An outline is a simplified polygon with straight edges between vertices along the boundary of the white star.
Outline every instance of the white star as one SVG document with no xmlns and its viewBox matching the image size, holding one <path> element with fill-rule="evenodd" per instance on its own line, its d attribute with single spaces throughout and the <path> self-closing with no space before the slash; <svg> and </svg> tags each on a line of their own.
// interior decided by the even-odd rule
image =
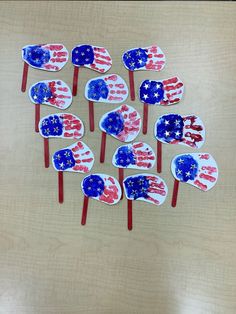
<svg viewBox="0 0 236 314">
<path fill-rule="evenodd" d="M 138 181 L 140 186 L 141 185 L 142 185 L 144 181 L 145 180 L 141 179 Z"/>
<path fill-rule="evenodd" d="M 75 53 L 78 54 L 78 50 L 75 50 Z"/>
<path fill-rule="evenodd" d="M 87 62 L 90 60 L 87 58 L 84 60 Z"/>
<path fill-rule="evenodd" d="M 50 132 L 49 128 L 48 127 L 45 131 L 46 134 L 49 134 Z"/>
<path fill-rule="evenodd" d="M 186 177 L 190 177 L 191 175 L 190 171 L 189 171 L 185 173 Z"/>
<path fill-rule="evenodd" d="M 80 60 L 78 58 L 74 60 L 77 62 Z"/>
<path fill-rule="evenodd" d="M 165 131 L 165 135 L 167 138 L 170 134 L 170 132 L 169 131 Z"/>
<path fill-rule="evenodd" d="M 146 188 L 144 187 L 142 187 L 141 190 L 142 193 L 146 192 Z"/>
<path fill-rule="evenodd" d="M 143 63 L 143 62 L 140 58 L 138 61 L 140 65 Z"/>
<path fill-rule="evenodd" d="M 57 154 L 56 157 L 56 159 L 60 160 L 61 158 L 60 154 Z"/>
<path fill-rule="evenodd" d="M 102 180 L 100 180 L 99 179 L 98 184 L 102 184 Z"/>
<path fill-rule="evenodd" d="M 45 100 L 43 101 L 47 101 L 48 98 L 46 97 L 42 98 Z"/>
<path fill-rule="evenodd" d="M 131 54 L 130 56 L 130 53 L 126 52 L 128 53 L 125 54 L 126 58 L 130 58 Z"/>
<path fill-rule="evenodd" d="M 39 98 L 35 95 L 32 97 L 35 99 Z"/>
<path fill-rule="evenodd" d="M 149 98 L 147 94 L 144 94 L 143 97 L 146 101 L 147 98 Z"/>
<path fill-rule="evenodd" d="M 57 120 L 54 116 L 51 121 L 52 124 L 57 123 Z"/>
<path fill-rule="evenodd" d="M 182 174 L 182 170 L 178 169 L 177 171 L 177 175 L 178 175 Z"/>
<path fill-rule="evenodd" d="M 126 162 L 130 162 L 130 159 L 128 158 L 127 157 Z"/>
<path fill-rule="evenodd" d="M 169 120 L 165 120 L 165 125 L 169 125 Z"/>
<path fill-rule="evenodd" d="M 131 194 L 136 195 L 138 193 L 137 190 L 132 190 Z"/>
<path fill-rule="evenodd" d="M 63 162 L 59 164 L 60 168 L 64 168 L 64 163 Z"/>
<path fill-rule="evenodd" d="M 129 185 L 127 186 L 133 186 L 133 182 L 131 181 L 130 180 L 127 184 Z"/>
<path fill-rule="evenodd" d="M 107 119 L 110 121 L 108 122 L 112 122 L 113 121 L 112 118 Z"/>
<path fill-rule="evenodd" d="M 46 120 L 44 120 L 42 124 L 44 126 L 48 124 L 48 121 Z"/>
<path fill-rule="evenodd" d="M 136 53 L 137 56 L 140 56 L 141 55 L 141 51 L 139 49 Z"/>
<path fill-rule="evenodd" d="M 157 83 L 156 86 L 157 90 L 158 89 L 161 87 L 159 83 Z"/>
<path fill-rule="evenodd" d="M 147 90 L 149 88 L 149 84 L 145 83 L 144 88 Z"/>
<path fill-rule="evenodd" d="M 178 162 L 180 164 L 184 163 L 184 160 L 180 158 Z"/>
<path fill-rule="evenodd" d="M 65 157 L 70 157 L 70 153 L 67 151 L 64 153 Z"/>
<path fill-rule="evenodd" d="M 124 163 L 124 160 L 122 159 L 120 160 L 121 164 Z"/>
<path fill-rule="evenodd" d="M 175 134 L 176 136 L 180 136 L 181 133 L 178 131 L 176 131 Z"/>
<path fill-rule="evenodd" d="M 89 182 L 93 182 L 93 179 L 91 178 L 90 177 Z"/>
<path fill-rule="evenodd" d="M 180 121 L 179 120 L 175 120 L 175 124 L 177 127 L 180 123 Z"/>
<path fill-rule="evenodd" d="M 100 192 L 101 190 L 101 188 L 97 188 L 97 191 Z"/>
<path fill-rule="evenodd" d="M 195 169 L 196 167 L 195 163 L 194 165 L 193 163 L 190 168 L 191 169 Z"/>
<path fill-rule="evenodd" d="M 83 52 L 82 51 L 81 56 L 84 56 L 86 54 Z"/>
<path fill-rule="evenodd" d="M 57 126 L 55 129 L 54 127 L 54 132 L 58 133 L 59 130 Z"/>
<path fill-rule="evenodd" d="M 67 165 L 71 166 L 72 165 L 72 161 L 71 160 L 67 160 Z"/>
<path fill-rule="evenodd" d="M 130 62 L 130 66 L 133 67 L 134 67 L 135 63 L 134 62 Z"/>
<path fill-rule="evenodd" d="M 159 95 L 159 93 L 157 91 L 155 94 L 154 92 L 154 97 L 158 97 Z"/>
<path fill-rule="evenodd" d="M 91 190 L 93 188 L 89 187 L 88 186 L 88 190 Z"/>
<path fill-rule="evenodd" d="M 88 48 L 87 51 L 88 53 L 90 50 L 90 48 Z"/>
</svg>

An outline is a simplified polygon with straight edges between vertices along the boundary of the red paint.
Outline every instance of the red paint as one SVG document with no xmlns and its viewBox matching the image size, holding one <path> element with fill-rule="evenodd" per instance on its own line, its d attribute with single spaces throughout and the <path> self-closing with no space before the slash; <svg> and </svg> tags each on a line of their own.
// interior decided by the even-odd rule
<svg viewBox="0 0 236 314">
<path fill-rule="evenodd" d="M 77 87 L 78 81 L 79 67 L 75 66 L 74 65 L 74 69 L 73 82 L 73 87 L 72 92 L 73 96 L 76 96 L 77 94 Z"/>
<path fill-rule="evenodd" d="M 100 162 L 103 163 L 104 163 L 105 157 L 106 140 L 106 133 L 104 132 L 102 132 L 101 144 L 100 153 Z"/>
<path fill-rule="evenodd" d="M 105 48 L 97 47 L 93 47 L 94 51 L 102 52 L 103 53 L 107 53 L 107 50 Z"/>
<path fill-rule="evenodd" d="M 115 87 L 123 89 L 124 88 L 125 88 L 124 84 L 115 84 Z"/>
<path fill-rule="evenodd" d="M 138 162 L 136 163 L 138 167 L 150 168 L 151 167 L 151 163 L 143 162 Z"/>
<path fill-rule="evenodd" d="M 157 46 L 153 46 L 148 50 L 153 53 L 157 53 L 158 49 L 157 50 Z"/>
<path fill-rule="evenodd" d="M 68 88 L 66 87 L 59 87 L 58 89 L 59 91 L 68 92 Z"/>
<path fill-rule="evenodd" d="M 185 133 L 186 138 L 187 137 L 189 137 L 193 140 L 192 144 L 193 143 L 195 147 L 197 145 L 194 143 L 198 142 L 201 142 L 203 139 L 201 135 L 200 134 L 196 134 L 189 132 Z"/>
<path fill-rule="evenodd" d="M 86 223 L 87 216 L 88 206 L 89 198 L 86 196 L 84 196 L 83 208 L 82 212 L 81 225 L 85 225 Z"/>
<path fill-rule="evenodd" d="M 201 178 L 211 182 L 215 182 L 216 180 L 216 178 L 210 175 L 209 175 L 202 173 L 198 176 Z"/>
<path fill-rule="evenodd" d="M 143 143 L 139 143 L 137 144 L 133 144 L 133 148 L 136 148 L 134 149 L 139 148 L 140 148 L 144 146 Z"/>
<path fill-rule="evenodd" d="M 53 50 L 57 51 L 61 51 L 59 50 L 63 49 L 63 45 L 51 45 L 44 47 L 46 48 L 53 51 Z"/>
<path fill-rule="evenodd" d="M 177 83 L 178 82 L 178 78 L 176 77 L 171 78 L 166 80 L 163 80 L 163 84 L 165 85 L 173 83 Z"/>
<path fill-rule="evenodd" d="M 107 61 L 102 60 L 95 58 L 94 61 L 98 64 L 104 65 L 108 65 L 108 66 L 112 65 L 112 63 Z"/>
<path fill-rule="evenodd" d="M 40 104 L 35 104 L 35 132 L 39 133 L 37 132 L 39 132 L 39 128 L 40 114 Z"/>
<path fill-rule="evenodd" d="M 206 191 L 207 189 L 207 185 L 206 185 L 202 183 L 198 180 L 196 180 L 195 179 L 194 184 L 200 188 L 202 190 Z"/>
<path fill-rule="evenodd" d="M 143 108 L 143 134 L 147 134 L 148 120 L 148 104 L 144 103 Z"/>
<path fill-rule="evenodd" d="M 67 60 L 67 58 L 51 58 L 50 61 L 54 63 L 56 62 L 57 63 L 66 62 Z"/>
<path fill-rule="evenodd" d="M 49 166 L 49 140 L 48 138 L 44 138 L 44 158 L 45 168 L 48 168 Z"/>
<path fill-rule="evenodd" d="M 88 173 L 89 172 L 89 168 L 87 166 L 81 165 L 75 165 L 72 169 L 76 171 L 85 172 L 83 173 Z"/>
<path fill-rule="evenodd" d="M 77 142 L 77 145 L 71 149 L 73 150 L 71 151 L 75 152 L 84 148 L 83 144 L 81 142 Z"/>
<path fill-rule="evenodd" d="M 101 54 L 97 53 L 94 53 L 95 58 L 99 58 L 104 59 L 108 61 L 111 61 L 111 58 L 109 56 L 105 56 Z"/>
<path fill-rule="evenodd" d="M 162 169 L 162 144 L 161 142 L 157 140 L 157 172 L 160 173 L 161 173 Z"/>
<path fill-rule="evenodd" d="M 112 100 L 110 101 L 114 100 L 118 100 L 122 101 L 123 99 L 123 97 L 114 96 L 110 96 L 109 95 L 108 100 Z"/>
<path fill-rule="evenodd" d="M 60 68 L 58 66 L 49 64 L 45 64 L 47 65 L 44 65 L 44 68 L 48 70 L 51 70 L 52 69 L 56 71 L 60 70 Z"/>
<path fill-rule="evenodd" d="M 89 163 L 93 161 L 93 158 L 86 158 L 88 159 L 83 159 L 80 161 L 84 162 L 88 162 Z"/>
<path fill-rule="evenodd" d="M 124 173 L 124 169 L 122 168 L 118 168 L 119 182 L 121 189 L 121 199 L 123 199 L 123 192 L 124 194 L 123 187 Z"/>
<path fill-rule="evenodd" d="M 64 191 L 63 182 L 63 171 L 58 171 L 58 197 L 59 203 L 63 203 L 64 199 L 64 193 L 63 189 Z"/>
<path fill-rule="evenodd" d="M 114 85 L 112 84 L 108 84 L 108 85 L 111 89 Z M 105 78 L 105 80 L 106 80 L 106 79 Z"/>
<path fill-rule="evenodd" d="M 127 224 L 128 230 L 130 230 L 131 231 L 133 227 L 132 224 L 132 200 L 126 200 L 128 201 L 127 204 Z"/>
<path fill-rule="evenodd" d="M 116 81 L 117 79 L 117 75 L 113 74 L 115 75 L 111 75 L 105 78 L 105 81 L 109 80 Z"/>
<path fill-rule="evenodd" d="M 175 179 L 174 184 L 173 192 L 172 197 L 172 204 L 171 202 L 172 207 L 176 207 L 178 194 L 179 185 L 179 181 Z"/>
<path fill-rule="evenodd" d="M 207 160 L 211 157 L 210 156 L 209 154 L 202 154 L 201 156 L 200 154 L 200 159 L 204 159 Z"/>
<path fill-rule="evenodd" d="M 27 80 L 28 74 L 28 70 L 29 66 L 25 61 L 24 63 L 23 72 L 22 76 L 22 80 L 21 91 L 24 92 L 26 91 Z"/>
<path fill-rule="evenodd" d="M 202 131 L 203 129 L 204 128 L 200 125 L 196 125 L 194 124 L 197 118 L 196 116 L 188 116 L 182 119 L 185 120 L 183 121 L 190 120 L 191 124 L 190 122 L 190 125 L 186 125 L 185 128 L 188 129 L 192 129 L 198 131 Z"/>
<path fill-rule="evenodd" d="M 216 167 L 208 166 L 202 166 L 202 170 L 206 170 L 210 176 L 213 172 L 214 173 L 217 172 L 217 168 Z"/>
<path fill-rule="evenodd" d="M 159 205 L 161 203 L 159 201 L 150 196 L 146 199 L 149 200 L 155 204 Z"/>
<path fill-rule="evenodd" d="M 89 123 L 90 131 L 93 132 L 94 130 L 94 105 L 93 101 L 89 101 Z"/>
<path fill-rule="evenodd" d="M 60 57 L 67 56 L 67 52 L 58 52 L 54 51 L 53 56 L 54 57 Z"/>
<path fill-rule="evenodd" d="M 100 200 L 106 203 L 110 204 L 114 203 L 115 202 L 113 201 L 118 199 L 118 187 L 117 189 L 116 185 L 111 185 L 109 186 L 105 186 L 103 193 L 99 198 L 99 200 Z"/>
<path fill-rule="evenodd" d="M 130 92 L 130 96 L 132 101 L 136 100 L 135 99 L 135 94 L 134 79 L 134 72 L 129 70 L 128 73 L 129 71 L 129 76 Z"/>
</svg>

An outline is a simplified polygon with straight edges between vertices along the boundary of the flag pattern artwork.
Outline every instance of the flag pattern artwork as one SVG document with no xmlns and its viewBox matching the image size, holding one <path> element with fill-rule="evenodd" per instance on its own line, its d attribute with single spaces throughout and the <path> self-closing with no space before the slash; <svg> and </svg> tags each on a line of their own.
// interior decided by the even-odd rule
<svg viewBox="0 0 236 314">
<path fill-rule="evenodd" d="M 96 173 L 85 177 L 82 182 L 81 185 L 82 190 L 85 196 L 105 203 L 109 205 L 113 205 L 119 202 L 119 201 L 121 197 L 121 189 L 120 185 L 117 180 L 113 177 L 106 174 Z"/>
<path fill-rule="evenodd" d="M 154 45 L 153 46 L 141 48 L 134 48 L 124 52 L 122 58 L 125 68 L 131 71 L 143 70 L 147 70 L 160 71 L 164 68 L 165 64 L 165 56 L 162 50 L 158 46 Z"/>
<path fill-rule="evenodd" d="M 156 139 L 163 143 L 185 145 L 194 148 L 200 148 L 204 144 L 205 138 L 205 128 L 200 118 L 194 115 L 187 115 L 171 114 L 167 114 L 160 117 L 155 123 L 154 132 Z"/>
<path fill-rule="evenodd" d="M 119 75 L 115 74 L 109 74 L 111 75 L 106 75 L 92 79 L 88 81 L 85 87 L 85 98 L 91 101 L 97 102 L 114 103 L 118 103 L 122 102 L 126 100 L 128 96 L 128 88 L 126 83 Z"/>
<path fill-rule="evenodd" d="M 22 48 L 22 59 L 33 68 L 49 71 L 58 71 L 62 69 L 64 67 L 68 60 L 69 56 L 69 54 L 67 50 L 64 45 L 60 44 L 45 44 L 43 45 L 28 45 Z"/>
<path fill-rule="evenodd" d="M 213 187 L 216 183 L 218 178 L 218 168 L 216 162 L 212 156 L 208 153 L 193 153 L 189 154 L 181 154 L 174 157 L 171 164 L 171 169 L 172 173 L 176 180 L 187 183 L 196 187 L 203 191 L 207 191 Z"/>
<path fill-rule="evenodd" d="M 42 104 L 58 108 L 59 109 L 66 109 L 71 105 L 72 101 L 72 94 L 70 89 L 68 85 L 64 82 L 60 80 L 46 80 L 38 82 L 30 87 L 29 92 L 29 97 L 31 101 L 32 102 L 36 104 Z"/>
<path fill-rule="evenodd" d="M 112 65 L 112 60 L 110 55 L 107 49 L 103 47 L 94 46 L 90 45 L 81 45 L 74 47 L 72 50 L 72 61 L 73 65 L 79 67 L 83 66 L 87 68 L 89 68 L 98 72 L 103 73 L 107 72 L 111 67 Z"/>
<path fill-rule="evenodd" d="M 155 154 L 153 150 L 148 144 L 141 142 L 137 142 L 131 144 L 125 145 L 118 147 L 114 154 L 112 159 L 112 163 L 115 167 L 122 168 L 138 169 L 147 170 L 153 167 L 155 163 L 156 158 Z"/>
<path fill-rule="evenodd" d="M 184 86 L 182 81 L 177 77 L 174 77 L 163 80 L 156 81 L 152 80 L 144 80 L 141 85 L 139 91 L 139 93 L 140 101 L 147 104 L 152 105 L 160 105 L 167 106 L 172 105 L 178 103 L 181 99 L 183 95 L 184 91 Z"/>
<path fill-rule="evenodd" d="M 53 166 L 56 171 L 65 171 L 74 172 L 87 173 L 92 169 L 94 162 L 94 156 L 90 148 L 85 144 L 81 141 L 79 141 L 67 147 L 62 149 L 55 152 L 52 158 L 52 160 Z"/>
<path fill-rule="evenodd" d="M 100 129 L 104 132 L 123 142 L 130 142 L 134 140 L 138 135 L 140 131 L 141 127 L 141 118 L 139 114 L 133 107 L 124 104 L 114 110 L 104 114 L 100 120 L 99 125 Z"/>
<path fill-rule="evenodd" d="M 39 125 L 39 132 L 41 136 L 45 138 L 54 137 L 64 138 L 79 139 L 84 136 L 84 126 L 82 121 L 76 116 L 72 114 L 68 113 L 55 113 L 57 114 L 52 114 L 44 117 L 40 120 Z"/>
<path fill-rule="evenodd" d="M 155 175 L 151 174 L 137 174 L 135 175 L 126 177 L 123 183 L 125 194 L 127 199 L 132 200 L 139 200 L 148 202 L 157 205 L 161 205 L 165 200 L 168 193 L 168 189 L 166 184 L 163 179 Z"/>
</svg>

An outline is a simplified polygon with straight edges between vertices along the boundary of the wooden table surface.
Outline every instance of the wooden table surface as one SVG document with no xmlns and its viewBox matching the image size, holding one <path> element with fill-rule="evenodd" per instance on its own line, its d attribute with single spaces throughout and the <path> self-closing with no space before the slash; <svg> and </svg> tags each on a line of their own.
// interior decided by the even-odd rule
<svg viewBox="0 0 236 314">
<path fill-rule="evenodd" d="M 1 103 L 0 128 L 1 135 L 0 168 L 0 314 L 50 314 L 133 314 L 236 314 L 236 259 L 235 150 L 236 42 L 236 2 L 73 2 L 65 1 L 19 2 L 9 1 L 0 3 Z M 201 151 L 211 153 L 218 163 L 220 174 L 217 185 L 207 193 L 181 183 L 178 204 L 175 210 L 170 206 L 173 178 L 170 172 L 170 161 L 175 154 L 194 151 L 188 147 L 176 145 L 165 145 L 162 176 L 169 188 L 169 194 L 165 203 L 160 207 L 141 202 L 134 202 L 134 230 L 128 233 L 126 226 L 126 200 L 113 207 L 91 200 L 86 227 L 81 227 L 80 222 L 83 196 L 79 186 L 83 175 L 66 173 L 64 177 L 65 183 L 65 201 L 63 205 L 57 204 L 57 174 L 51 166 L 47 171 L 43 165 L 43 142 L 41 137 L 34 132 L 34 106 L 30 103 L 27 93 L 20 93 L 22 71 L 21 46 L 44 42 L 62 42 L 70 51 L 76 44 L 89 43 L 107 47 L 113 59 L 112 72 L 118 73 L 128 81 L 127 72 L 121 62 L 121 54 L 125 49 L 157 43 L 166 52 L 167 64 L 163 72 L 135 72 L 136 88 L 145 78 L 160 79 L 177 75 L 185 82 L 186 92 L 183 100 L 179 105 L 171 107 L 154 107 L 150 108 L 149 132 L 147 136 L 139 135 L 138 140 L 144 140 L 154 147 L 156 143 L 153 137 L 153 124 L 159 115 L 170 112 L 184 114 L 195 113 L 201 117 L 207 129 L 206 142 Z M 100 132 L 97 125 L 102 114 L 117 106 L 105 104 L 95 104 L 96 128 L 92 135 L 88 130 L 88 108 L 82 92 L 87 80 L 99 74 L 85 69 L 79 75 L 79 94 L 68 111 L 80 116 L 86 127 L 86 134 L 83 140 L 90 145 L 95 154 L 96 162 L 93 170 L 117 176 L 117 171 L 111 164 L 111 156 L 120 143 L 112 138 L 107 139 L 107 153 L 105 165 L 99 164 Z M 71 87 L 73 68 L 70 61 L 62 71 L 53 73 L 29 69 L 28 86 L 42 79 L 59 78 L 65 80 Z M 50 152 L 69 145 L 67 140 L 50 140 Z M 53 108 L 43 106 L 41 116 L 57 111 Z M 142 114 L 142 105 L 138 100 L 133 103 L 127 101 Z M 138 171 L 126 171 L 127 176 Z"/>
</svg>

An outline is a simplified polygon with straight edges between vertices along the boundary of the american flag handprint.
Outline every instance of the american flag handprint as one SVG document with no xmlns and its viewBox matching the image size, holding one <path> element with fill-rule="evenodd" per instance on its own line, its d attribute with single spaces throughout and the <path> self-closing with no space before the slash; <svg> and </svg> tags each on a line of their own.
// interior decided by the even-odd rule
<svg viewBox="0 0 236 314">
<path fill-rule="evenodd" d="M 111 75 L 106 75 L 92 79 L 88 81 L 85 87 L 85 98 L 91 101 L 96 102 L 114 103 L 118 103 L 122 102 L 126 100 L 128 96 L 128 88 L 126 82 L 119 75 L 115 74 L 109 74 Z"/>
<path fill-rule="evenodd" d="M 153 150 L 148 144 L 141 142 L 136 142 L 131 144 L 125 145 L 118 147 L 114 154 L 112 159 L 112 163 L 115 167 L 122 168 L 139 169 L 146 170 L 150 169 L 154 166 L 156 158 Z"/>
<path fill-rule="evenodd" d="M 181 154 L 174 157 L 171 164 L 171 169 L 172 173 L 176 180 L 187 183 L 196 187 L 203 191 L 207 191 L 211 189 L 216 183 L 218 178 L 218 168 L 216 162 L 212 156 L 208 153 L 193 153 L 189 154 Z"/>
<path fill-rule="evenodd" d="M 44 117 L 40 120 L 39 125 L 39 134 L 45 138 L 55 137 L 59 138 L 63 138 L 80 139 L 84 134 L 84 126 L 82 121 L 76 116 L 72 114 L 68 113 L 55 113 L 57 114 L 52 114 Z"/>
<path fill-rule="evenodd" d="M 42 104 L 54 107 L 65 110 L 66 109 L 71 105 L 72 101 L 72 94 L 70 89 L 68 85 L 64 82 L 60 80 L 46 80 L 38 82 L 30 87 L 29 92 L 29 97 L 31 101 L 35 104 Z"/>
<path fill-rule="evenodd" d="M 67 147 L 57 151 L 53 154 L 52 161 L 55 170 L 58 171 L 63 171 L 76 172 L 87 173 L 92 169 L 94 162 L 94 156 L 90 148 L 85 144 L 81 141 L 79 141 Z"/>
<path fill-rule="evenodd" d="M 87 68 L 89 68 L 98 72 L 103 73 L 107 72 L 111 67 L 112 65 L 112 60 L 110 55 L 107 49 L 103 47 L 94 46 L 90 45 L 78 45 L 72 49 L 72 62 L 74 66 L 79 67 L 83 66 Z"/>
<path fill-rule="evenodd" d="M 100 118 L 99 126 L 102 131 L 110 135 L 123 142 L 130 142 L 134 140 L 138 135 L 140 131 L 141 127 L 141 118 L 138 112 L 132 107 L 124 104 L 112 111 L 108 112 Z"/>
<path fill-rule="evenodd" d="M 184 86 L 182 81 L 177 77 L 173 77 L 168 79 L 156 81 L 152 80 L 146 80 L 142 82 L 140 87 L 139 92 L 140 101 L 147 104 L 152 105 L 172 105 L 178 103 L 181 99 L 183 95 L 184 90 Z"/>
<path fill-rule="evenodd" d="M 162 50 L 158 46 L 154 45 L 152 46 L 141 48 L 134 48 L 124 52 L 122 58 L 125 68 L 131 71 L 144 70 L 149 70 L 160 71 L 164 68 L 165 64 L 165 56 Z"/>
<path fill-rule="evenodd" d="M 81 183 L 81 187 L 83 192 L 86 197 L 95 199 L 105 203 L 109 205 L 113 205 L 120 201 L 121 195 L 121 189 L 119 184 L 117 180 L 113 177 L 106 174 L 96 173 L 85 177 Z"/>
<path fill-rule="evenodd" d="M 123 183 L 125 195 L 128 200 L 139 200 L 148 202 L 157 205 L 161 205 L 165 200 L 168 193 L 168 189 L 166 184 L 163 179 L 155 175 L 151 174 L 138 174 L 126 177 Z"/>
<path fill-rule="evenodd" d="M 69 56 L 68 52 L 64 45 L 60 44 L 45 44 L 41 45 L 28 45 L 22 48 L 22 59 L 33 68 L 49 71 L 58 71 L 62 69 L 64 67 L 68 60 Z"/>
<path fill-rule="evenodd" d="M 163 143 L 174 144 L 178 144 L 188 146 L 194 148 L 200 148 L 204 144 L 205 138 L 205 128 L 202 121 L 198 116 L 192 115 L 167 114 L 166 114 L 159 117 L 155 124 L 154 130 L 154 134 L 157 140 Z"/>
</svg>

